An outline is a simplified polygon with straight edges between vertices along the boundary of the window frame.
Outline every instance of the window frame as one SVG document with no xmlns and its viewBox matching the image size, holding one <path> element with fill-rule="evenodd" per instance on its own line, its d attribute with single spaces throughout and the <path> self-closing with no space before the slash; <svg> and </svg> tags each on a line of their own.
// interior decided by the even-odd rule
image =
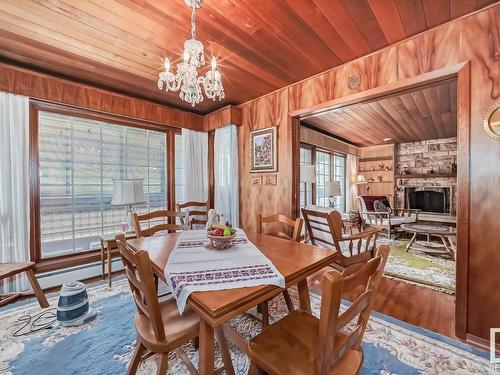
<svg viewBox="0 0 500 375">
<path fill-rule="evenodd" d="M 36 272 L 43 272 L 93 262 L 98 260 L 102 257 L 100 248 L 95 250 L 90 249 L 76 253 L 59 255 L 46 258 L 42 257 L 41 244 L 40 187 L 39 112 L 49 112 L 63 115 L 90 119 L 118 125 L 156 131 L 164 133 L 166 138 L 166 156 L 167 206 L 169 210 L 175 210 L 175 134 L 181 134 L 181 129 L 156 123 L 144 121 L 112 114 L 77 108 L 30 99 L 29 112 L 29 170 L 30 192 L 30 260 L 36 263 Z"/>
<path fill-rule="evenodd" d="M 335 176 L 335 165 L 334 163 L 335 157 L 340 157 L 344 159 L 344 171 L 343 186 L 342 188 L 344 192 L 343 199 L 343 206 L 345 210 L 347 194 L 346 190 L 347 176 L 345 164 L 347 160 L 347 155 L 343 153 L 333 150 L 321 147 L 308 143 L 300 142 L 300 148 L 307 148 L 311 150 L 312 154 L 312 164 L 317 166 L 317 152 L 326 153 L 330 155 L 329 168 L 330 179 Z M 312 187 L 312 205 L 318 205 L 317 200 L 317 182 Z M 299 197 L 299 207 L 300 205 L 300 195 Z M 300 184 L 299 186 L 299 194 L 300 192 Z M 300 167 L 300 160 L 299 165 Z"/>
</svg>

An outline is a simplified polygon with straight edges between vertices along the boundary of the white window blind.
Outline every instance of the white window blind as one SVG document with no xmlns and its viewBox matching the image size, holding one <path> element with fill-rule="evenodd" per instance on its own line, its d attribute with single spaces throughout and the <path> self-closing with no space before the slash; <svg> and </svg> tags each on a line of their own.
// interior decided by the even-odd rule
<svg viewBox="0 0 500 375">
<path fill-rule="evenodd" d="M 143 178 L 147 202 L 137 207 L 139 214 L 160 209 L 166 209 L 167 204 L 166 159 L 166 138 L 165 133 L 113 124 L 82 118 L 41 111 L 39 117 L 41 246 L 43 258 L 88 250 L 99 246 L 99 235 L 109 233 L 117 233 L 125 216 L 125 207 L 117 207 L 110 204 L 113 192 L 113 179 L 126 178 Z"/>
</svg>

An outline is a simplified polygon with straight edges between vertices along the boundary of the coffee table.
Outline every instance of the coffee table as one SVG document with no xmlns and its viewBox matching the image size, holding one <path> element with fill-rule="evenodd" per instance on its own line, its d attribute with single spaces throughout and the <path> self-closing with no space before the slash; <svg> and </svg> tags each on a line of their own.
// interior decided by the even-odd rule
<svg viewBox="0 0 500 375">
<path fill-rule="evenodd" d="M 401 230 L 412 233 L 414 234 L 406 247 L 407 252 L 412 249 L 432 254 L 437 254 L 448 255 L 451 259 L 455 260 L 456 248 L 452 238 L 456 236 L 456 229 L 452 227 L 427 224 L 410 223 L 401 225 Z M 427 241 L 417 241 L 417 235 L 423 235 L 427 236 Z M 437 237 L 441 240 L 442 244 L 430 241 L 430 237 Z"/>
</svg>

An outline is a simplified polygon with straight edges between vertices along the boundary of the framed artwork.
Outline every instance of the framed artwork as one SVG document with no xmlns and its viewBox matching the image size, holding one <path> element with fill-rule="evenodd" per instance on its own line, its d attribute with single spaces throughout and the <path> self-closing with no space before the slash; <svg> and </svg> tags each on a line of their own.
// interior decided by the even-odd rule
<svg viewBox="0 0 500 375">
<path fill-rule="evenodd" d="M 262 176 L 260 175 L 256 176 L 252 176 L 251 179 L 251 184 L 254 185 L 262 185 Z"/>
<path fill-rule="evenodd" d="M 276 127 L 269 127 L 271 128 L 262 129 L 250 132 L 250 149 L 251 153 L 250 160 L 250 173 L 263 172 L 277 172 L 277 134 Z"/>
<path fill-rule="evenodd" d="M 264 176 L 265 185 L 277 185 L 277 175 L 275 174 L 269 174 Z"/>
</svg>

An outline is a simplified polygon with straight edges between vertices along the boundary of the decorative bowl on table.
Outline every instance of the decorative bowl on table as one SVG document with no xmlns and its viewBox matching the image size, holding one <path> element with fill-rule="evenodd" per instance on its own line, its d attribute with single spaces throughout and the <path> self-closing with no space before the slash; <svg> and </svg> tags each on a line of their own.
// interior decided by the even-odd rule
<svg viewBox="0 0 500 375">
<path fill-rule="evenodd" d="M 219 250 L 223 250 L 228 249 L 234 245 L 232 241 L 235 237 L 236 230 L 227 222 L 226 225 L 214 224 L 208 229 L 207 234 L 208 242 L 206 247 L 210 249 Z"/>
</svg>

